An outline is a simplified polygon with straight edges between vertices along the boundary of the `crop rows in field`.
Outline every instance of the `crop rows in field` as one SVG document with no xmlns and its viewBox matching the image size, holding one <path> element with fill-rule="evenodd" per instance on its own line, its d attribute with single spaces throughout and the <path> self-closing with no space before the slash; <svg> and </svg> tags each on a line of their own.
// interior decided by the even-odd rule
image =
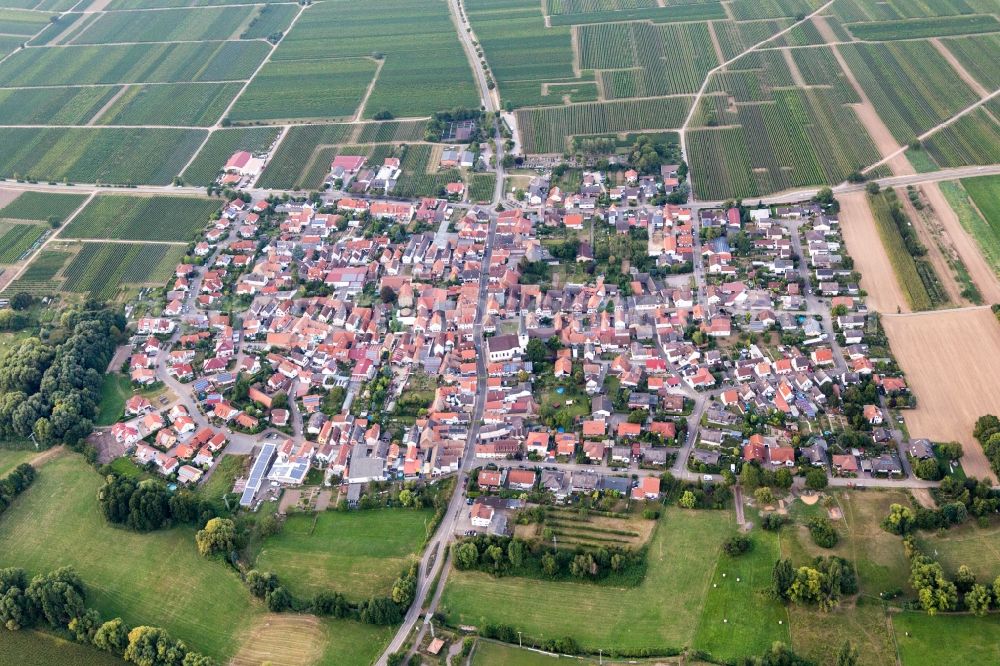
<svg viewBox="0 0 1000 666">
<path fill-rule="evenodd" d="M 719 21 L 713 22 L 713 28 L 716 34 L 721 49 L 726 60 L 733 58 L 743 52 L 748 48 L 769 38 L 790 25 L 790 19 L 771 19 L 747 22 Z"/>
<path fill-rule="evenodd" d="M 730 9 L 734 18 L 739 21 L 748 21 L 758 19 L 790 17 L 797 17 L 807 15 L 823 4 L 823 0 L 733 0 L 730 4 Z"/>
<path fill-rule="evenodd" d="M 27 220 L 35 220 L 46 221 L 50 218 L 64 220 L 85 202 L 87 195 L 26 191 L 0 210 L 0 218 Z"/>
<path fill-rule="evenodd" d="M 929 42 L 904 41 L 889 43 L 864 43 L 841 45 L 839 48 L 856 78 L 890 131 L 899 143 L 908 143 L 915 137 L 977 100 L 977 96 Z"/>
<path fill-rule="evenodd" d="M 706 23 L 665 24 L 657 25 L 646 22 L 583 25 L 578 30 L 582 67 L 587 69 L 606 70 L 629 70 L 612 74 L 610 87 L 603 73 L 604 89 L 610 98 L 663 96 L 673 94 L 693 93 L 698 90 L 707 72 L 718 64 Z"/>
<path fill-rule="evenodd" d="M 991 91 L 1000 88 L 1000 69 L 997 65 L 1000 60 L 1000 35 L 991 34 L 941 40 L 945 46 L 960 62 L 965 70 L 982 85 Z"/>
<path fill-rule="evenodd" d="M 0 58 L 3 58 L 21 46 L 23 39 L 17 37 L 5 36 L 0 36 Z"/>
<path fill-rule="evenodd" d="M 263 153 L 273 144 L 279 133 L 280 129 L 270 127 L 221 128 L 212 134 L 195 159 L 182 174 L 182 178 L 185 182 L 195 185 L 206 186 L 214 181 L 230 157 L 236 152 L 244 150 L 254 153 Z"/>
<path fill-rule="evenodd" d="M 836 94 L 836 98 L 843 103 L 859 103 L 860 99 L 833 55 L 829 47 L 822 48 L 792 49 L 791 54 L 796 65 L 806 84 L 811 85 L 827 85 L 832 87 Z"/>
<path fill-rule="evenodd" d="M 403 197 L 438 196 L 446 185 L 451 182 L 456 182 L 461 180 L 460 172 L 455 169 L 436 171 L 434 165 L 430 163 L 432 155 L 432 146 L 427 144 L 416 144 L 407 147 L 401 159 L 400 167 L 403 172 L 392 192 L 393 195 Z"/>
<path fill-rule="evenodd" d="M 39 86 L 104 83 L 108 84 L 247 80 L 269 51 L 269 46 L 259 41 L 230 42 L 175 43 L 56 47 L 23 50 L 10 57 L 0 69 L 0 86 Z"/>
<path fill-rule="evenodd" d="M 587 24 L 643 20 L 651 20 L 658 23 L 703 21 L 707 20 L 726 19 L 726 13 L 720 2 L 701 2 L 695 3 L 669 5 L 665 7 L 653 6 L 619 10 L 603 10 L 557 14 L 550 15 L 550 22 L 552 26 L 582 25 Z"/>
<path fill-rule="evenodd" d="M 479 101 L 469 64 L 450 17 L 447 4 L 438 0 L 384 0 L 375 5 L 368 3 L 319 3 L 308 9 L 281 43 L 273 55 L 272 62 L 329 59 L 383 57 L 383 65 L 366 107 L 366 118 L 385 110 L 398 117 L 426 116 L 435 112 L 460 106 L 478 108 Z"/>
<path fill-rule="evenodd" d="M 34 258 L 19 278 L 7 286 L 5 293 L 17 293 L 23 291 L 35 295 L 42 295 L 53 294 L 59 291 L 61 283 L 54 278 L 72 254 L 66 252 L 50 250 L 43 250 Z"/>
<path fill-rule="evenodd" d="M 58 20 L 52 22 L 29 42 L 29 46 L 46 46 L 58 38 L 60 44 L 70 44 L 75 37 L 83 33 L 87 27 L 99 18 L 101 14 L 96 12 L 94 13 L 68 13 L 59 16 Z"/>
<path fill-rule="evenodd" d="M 817 45 L 824 44 L 826 40 L 820 33 L 815 23 L 811 20 L 800 23 L 784 34 L 766 45 L 769 46 L 798 46 Z"/>
<path fill-rule="evenodd" d="M 1000 163 L 1000 124 L 982 107 L 963 116 L 948 126 L 937 131 L 923 141 L 924 146 L 938 164 L 943 167 L 953 167 L 973 165 L 986 165 Z"/>
<path fill-rule="evenodd" d="M 0 8 L 0 33 L 29 37 L 42 30 L 48 23 L 51 15 L 39 12 L 21 11 L 14 9 Z"/>
<path fill-rule="evenodd" d="M 543 17 L 539 13 L 537 0 L 466 0 L 465 5 L 468 18 L 478 38 L 502 96 L 506 100 L 509 95 L 505 87 L 508 82 L 567 80 L 574 78 L 571 32 L 567 27 L 546 28 Z M 524 103 L 512 98 L 513 103 L 520 105 Z"/>
<path fill-rule="evenodd" d="M 822 89 L 808 90 L 797 89 L 774 91 L 776 103 L 745 104 L 738 107 L 739 128 L 706 129 L 693 131 L 688 145 L 697 196 L 708 199 L 732 196 L 754 196 L 801 186 L 839 183 L 852 171 L 878 160 L 879 154 L 867 133 L 851 110 L 831 98 L 831 93 Z M 718 124 L 728 124 L 728 118 Z"/>
<path fill-rule="evenodd" d="M 273 61 L 266 64 L 241 96 L 230 112 L 230 119 L 237 121 L 260 120 L 338 118 L 353 117 L 376 71 L 376 62 L 366 57 L 333 60 Z"/>
<path fill-rule="evenodd" d="M 255 8 L 249 5 L 229 7 L 182 9 L 168 9 L 154 12 L 142 11 L 125 11 L 104 13 L 81 34 L 74 39 L 74 44 L 106 44 L 122 42 L 153 42 L 217 40 L 230 38 L 236 29 L 248 19 Z"/>
<path fill-rule="evenodd" d="M 423 120 L 409 120 L 407 121 L 395 121 L 373 122 L 364 124 L 358 137 L 358 143 L 381 143 L 419 141 L 423 140 L 427 123 Z"/>
<path fill-rule="evenodd" d="M 868 199 L 879 235 L 894 271 L 896 279 L 912 310 L 926 310 L 932 307 L 931 298 L 924 285 L 913 257 L 909 252 L 891 213 L 889 201 L 885 192 Z"/>
<path fill-rule="evenodd" d="M 5 229 L 0 236 L 0 264 L 9 264 L 17 262 L 21 257 L 46 231 L 46 227 L 36 224 L 6 224 L 0 221 L 0 227 Z"/>
<path fill-rule="evenodd" d="M 393 156 L 396 147 L 391 144 L 370 144 L 366 145 L 353 145 L 331 146 L 319 148 L 305 165 L 303 174 L 300 179 L 302 189 L 316 190 L 321 188 L 326 178 L 329 174 L 332 160 L 339 155 L 364 156 L 368 167 L 376 167 L 382 165 L 385 158 Z"/>
<path fill-rule="evenodd" d="M 552 153 L 565 151 L 567 137 L 586 134 L 600 134 L 649 129 L 669 129 L 681 126 L 692 102 L 690 96 L 577 104 L 568 106 L 517 110 L 516 115 L 526 153 Z"/>
<path fill-rule="evenodd" d="M 4 124 L 58 124 L 63 125 L 84 124 L 94 116 L 117 92 L 120 88 L 112 86 L 106 87 L 70 88 L 0 89 L 0 118 Z"/>
<path fill-rule="evenodd" d="M 868 23 L 847 24 L 846 26 L 856 38 L 871 41 L 884 41 L 985 33 L 1000 32 L 1000 23 L 993 15 L 974 15 L 972 16 L 955 16 Z"/>
<path fill-rule="evenodd" d="M 468 193 L 468 200 L 472 202 L 486 203 L 492 200 L 496 185 L 496 175 L 492 173 L 485 173 L 483 174 L 474 174 L 469 178 Z"/>
<path fill-rule="evenodd" d="M 23 128 L 0 127 L 0 176 L 6 178 L 20 177 L 42 180 L 68 180 L 72 182 L 95 182 L 109 184 L 143 184 L 168 185 L 203 141 L 206 131 L 200 130 L 133 128 Z"/>
<path fill-rule="evenodd" d="M 202 83 L 130 86 L 97 121 L 100 125 L 154 125 L 211 126 L 217 122 L 225 109 L 242 87 L 241 83 Z"/>
<path fill-rule="evenodd" d="M 105 9 L 109 11 L 114 10 L 144 9 L 155 8 L 207 7 L 219 5 L 236 5 L 269 4 L 285 2 L 289 0 L 111 0 Z"/>
<path fill-rule="evenodd" d="M 332 146 L 342 143 L 352 126 L 347 124 L 330 124 L 328 125 L 312 125 L 291 127 L 269 162 L 259 180 L 258 186 L 271 189 L 297 189 L 305 166 L 313 152 L 318 146 Z"/>
<path fill-rule="evenodd" d="M 771 96 L 765 92 L 762 80 L 762 74 L 760 70 L 728 70 L 718 72 L 713 75 L 706 90 L 708 92 L 724 92 L 733 97 L 734 101 L 738 103 L 766 101 L 770 100 Z"/>
<path fill-rule="evenodd" d="M 85 243 L 64 271 L 63 290 L 87 293 L 92 297 L 102 300 L 113 299 L 123 285 L 158 283 L 165 281 L 176 264 L 183 255 L 185 249 L 161 244 L 97 243 Z"/>
<path fill-rule="evenodd" d="M 209 217 L 221 207 L 220 199 L 164 196 L 147 197 L 124 195 L 101 195 L 92 200 L 61 233 L 61 238 L 141 240 L 156 241 L 189 241 L 206 226 Z"/>
<path fill-rule="evenodd" d="M 252 21 L 249 27 L 240 37 L 244 39 L 265 39 L 274 33 L 285 32 L 299 10 L 298 5 L 288 4 L 280 4 L 263 7 L 260 12 Z"/>
<path fill-rule="evenodd" d="M 548 0 L 544 3 L 546 8 L 545 13 L 551 15 L 573 14 L 630 10 L 644 8 L 652 8 L 658 6 L 656 0 Z"/>
</svg>

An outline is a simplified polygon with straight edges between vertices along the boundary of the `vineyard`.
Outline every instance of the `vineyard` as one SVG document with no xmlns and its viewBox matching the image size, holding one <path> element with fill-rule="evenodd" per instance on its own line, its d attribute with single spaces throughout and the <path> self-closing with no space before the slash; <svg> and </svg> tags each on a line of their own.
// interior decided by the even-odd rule
<svg viewBox="0 0 1000 666">
<path fill-rule="evenodd" d="M 376 57 L 383 60 L 382 67 L 365 110 L 366 118 L 385 110 L 397 117 L 427 116 L 438 111 L 455 107 L 478 107 L 479 103 L 470 67 L 445 3 L 438 0 L 381 0 L 376 7 L 370 3 L 319 3 L 307 10 L 274 53 L 272 62 Z"/>
<path fill-rule="evenodd" d="M 23 291 L 37 296 L 55 294 L 61 289 L 61 283 L 54 278 L 66 263 L 72 253 L 62 251 L 42 250 L 31 262 L 19 278 L 8 285 L 4 292 L 8 294 L 17 293 Z"/>
<path fill-rule="evenodd" d="M 521 109 L 516 112 L 517 120 L 521 132 L 524 149 L 527 153 L 559 153 L 565 150 L 567 137 L 588 134 L 601 134 L 634 130 L 678 128 L 682 125 L 692 99 L 688 97 L 670 97 L 665 98 L 577 104 L 560 107 Z"/>
<path fill-rule="evenodd" d="M 50 218 L 64 220 L 83 204 L 87 197 L 86 195 L 37 192 L 27 191 L 20 194 L 16 199 L 0 210 L 0 218 L 23 220 L 33 220 L 46 221 Z"/>
<path fill-rule="evenodd" d="M 64 271 L 63 290 L 75 292 L 88 293 L 91 297 L 102 300 L 114 299 L 122 285 L 161 284 L 168 279 L 175 265 L 179 262 L 185 251 L 183 247 L 154 244 L 103 243 L 85 243 Z"/>
<path fill-rule="evenodd" d="M 924 146 L 938 164 L 943 167 L 954 167 L 972 165 L 988 165 L 1000 162 L 1000 125 L 984 108 L 979 108 L 960 118 L 948 126 L 939 130 L 923 141 Z"/>
<path fill-rule="evenodd" d="M 868 198 L 879 235 L 893 268 L 898 283 L 913 311 L 930 309 L 932 305 L 931 298 L 926 289 L 913 257 L 909 252 L 892 214 L 892 204 L 885 192 Z"/>
<path fill-rule="evenodd" d="M 206 186 L 214 181 L 232 154 L 241 150 L 257 153 L 264 152 L 273 144 L 279 133 L 278 128 L 260 127 L 234 128 L 218 130 L 212 134 L 195 159 L 182 175 L 183 180 L 194 185 Z"/>
<path fill-rule="evenodd" d="M 20 260 L 22 256 L 46 231 L 46 227 L 38 224 L 13 224 L 0 220 L 0 264 L 11 264 Z"/>
<path fill-rule="evenodd" d="M 1000 60 L 1000 35 L 994 34 L 941 40 L 947 49 L 957 58 L 965 70 L 971 74 L 979 83 L 991 90 L 995 90 L 1000 87 L 1000 67 L 995 66 Z"/>
<path fill-rule="evenodd" d="M 857 39 L 869 41 L 883 41 L 987 33 L 1000 31 L 1000 23 L 993 15 L 974 15 L 970 16 L 954 16 L 919 19 L 849 24 L 845 26 Z"/>
<path fill-rule="evenodd" d="M 472 202 L 483 203 L 487 203 L 492 200 L 496 184 L 496 175 L 491 173 L 484 174 L 474 174 L 469 178 L 468 193 L 468 200 Z"/>
<path fill-rule="evenodd" d="M 0 58 L 4 57 L 18 48 L 23 42 L 22 38 L 7 36 L 0 36 Z"/>
<path fill-rule="evenodd" d="M 70 88 L 0 89 L 0 116 L 6 124 L 43 124 L 62 125 L 83 124 L 92 118 L 121 88 L 110 87 Z"/>
<path fill-rule="evenodd" d="M 297 5 L 281 4 L 279 5 L 269 5 L 262 8 L 260 13 L 255 17 L 246 31 L 239 36 L 243 39 L 264 39 L 276 32 L 285 32 L 299 10 Z"/>
<path fill-rule="evenodd" d="M 367 58 L 352 59 L 287 61 L 269 62 L 252 81 L 231 111 L 230 118 L 235 121 L 289 119 L 352 118 L 377 70 L 376 62 Z"/>
<path fill-rule="evenodd" d="M 19 177 L 53 181 L 65 179 L 72 182 L 93 182 L 117 184 L 143 183 L 161 185 L 169 184 L 203 140 L 206 131 L 196 130 L 135 128 L 22 128 L 0 127 L 0 145 L 5 147 L 0 153 L 0 177 L 9 178 Z"/>
<path fill-rule="evenodd" d="M 789 17 L 800 17 L 810 13 L 822 5 L 823 0 L 733 0 L 730 4 L 731 13 L 737 21 L 747 21 L 757 19 Z"/>
<path fill-rule="evenodd" d="M 210 216 L 219 210 L 221 202 L 215 199 L 163 196 L 144 197 L 121 195 L 100 195 L 87 205 L 61 233 L 60 238 L 106 238 L 128 240 L 173 241 L 188 242 L 206 226 Z"/>
<path fill-rule="evenodd" d="M 696 130 L 688 133 L 688 146 L 691 172 L 698 175 L 694 182 L 697 196 L 704 199 L 746 198 L 761 195 L 761 190 L 755 178 L 745 134 L 741 128 Z"/>
<path fill-rule="evenodd" d="M 31 36 L 40 31 L 49 23 L 50 15 L 39 12 L 20 11 L 13 9 L 0 8 L 0 33 L 10 35 Z"/>
<path fill-rule="evenodd" d="M 239 83 L 193 83 L 185 84 L 130 86 L 98 120 L 100 125 L 159 125 L 210 126 L 216 123 L 226 108 L 243 86 Z M 86 87 L 79 90 L 91 90 Z"/>
<path fill-rule="evenodd" d="M 901 143 L 908 143 L 917 136 L 953 114 L 976 101 L 977 97 L 929 42 L 911 41 L 905 42 L 843 45 L 839 48 L 855 76 L 893 136 Z"/>
<path fill-rule="evenodd" d="M 352 128 L 348 124 L 331 124 L 329 125 L 295 126 L 291 127 L 263 172 L 257 184 L 261 187 L 275 189 L 296 189 L 308 158 L 316 150 L 323 146 L 333 146 L 341 143 Z"/>
<path fill-rule="evenodd" d="M 461 181 L 461 176 L 459 170 L 451 169 L 437 172 L 431 163 L 432 151 L 432 146 L 427 144 L 408 145 L 401 159 L 401 166 L 402 174 L 392 192 L 394 196 L 413 198 L 424 196 L 438 196 L 443 188 L 450 182 Z"/>
<path fill-rule="evenodd" d="M 152 12 L 146 11 L 129 11 L 104 13 L 74 40 L 74 44 L 107 44 L 123 42 L 155 42 L 216 40 L 234 37 L 234 32 L 257 10 L 251 5 L 238 6 L 173 9 Z"/>
<path fill-rule="evenodd" d="M 795 49 L 791 51 L 793 59 L 806 84 L 831 86 L 835 92 L 838 101 L 845 104 L 860 102 L 860 98 L 841 69 L 829 48 Z"/>
<path fill-rule="evenodd" d="M 381 143 L 418 141 L 423 140 L 427 122 L 422 120 L 405 121 L 370 122 L 363 125 L 357 140 L 360 143 Z"/>
<path fill-rule="evenodd" d="M 12 55 L 0 69 L 0 86 L 51 86 L 73 84 L 223 81 L 248 79 L 269 51 L 267 44 L 256 41 L 237 42 L 173 43 L 83 46 L 22 50 Z"/>
<path fill-rule="evenodd" d="M 624 21 L 651 20 L 659 23 L 719 20 L 728 18 L 720 2 L 707 1 L 694 3 L 669 5 L 661 8 L 655 4 L 613 9 L 609 7 L 620 4 L 626 5 L 639 3 L 620 2 L 602 3 L 581 2 L 577 3 L 560 2 L 551 2 L 548 6 L 558 8 L 560 13 L 550 12 L 550 24 L 556 26 L 577 25 Z M 575 11 L 560 11 L 568 6 L 574 6 Z M 593 9 L 581 9 L 585 7 L 593 7 Z"/>
</svg>

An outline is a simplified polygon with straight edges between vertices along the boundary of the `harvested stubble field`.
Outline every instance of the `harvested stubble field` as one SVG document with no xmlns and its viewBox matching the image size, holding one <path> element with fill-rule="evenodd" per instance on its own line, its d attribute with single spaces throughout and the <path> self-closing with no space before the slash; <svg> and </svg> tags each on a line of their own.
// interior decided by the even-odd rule
<svg viewBox="0 0 1000 666">
<path fill-rule="evenodd" d="M 960 441 L 964 448 L 963 468 L 968 476 L 997 481 L 979 444 L 971 434 L 977 418 L 987 413 L 995 413 L 1000 402 L 1000 325 L 988 307 L 899 316 L 884 315 L 882 321 L 896 358 L 906 375 L 907 381 L 918 399 L 918 407 L 904 414 L 911 437 L 927 437 L 934 441 Z"/>
<path fill-rule="evenodd" d="M 900 287 L 888 256 L 879 236 L 874 218 L 864 192 L 844 194 L 840 197 L 842 230 L 848 251 L 855 261 L 856 269 L 862 274 L 861 285 L 868 295 L 867 300 L 870 307 L 880 312 L 889 313 L 899 310 L 910 311 L 906 299 Z"/>
</svg>

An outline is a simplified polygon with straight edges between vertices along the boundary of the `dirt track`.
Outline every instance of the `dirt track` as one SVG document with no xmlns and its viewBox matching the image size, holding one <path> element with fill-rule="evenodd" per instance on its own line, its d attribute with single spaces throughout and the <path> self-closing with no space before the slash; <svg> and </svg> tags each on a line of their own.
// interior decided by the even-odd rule
<svg viewBox="0 0 1000 666">
<path fill-rule="evenodd" d="M 927 250 L 926 258 L 930 263 L 952 307 L 962 307 L 974 305 L 961 296 L 962 287 L 956 280 L 955 273 L 951 268 L 937 237 L 943 236 L 942 242 L 947 244 L 948 236 L 942 232 L 940 224 L 936 221 L 932 211 L 926 207 L 920 212 L 914 207 L 905 190 L 901 190 L 899 199 L 921 242 Z"/>
<path fill-rule="evenodd" d="M 988 307 L 921 313 L 901 316 L 887 315 L 882 318 L 894 354 L 906 376 L 907 382 L 917 398 L 918 409 L 903 412 L 911 437 L 927 437 L 933 441 L 960 441 L 964 449 L 963 467 L 968 476 L 997 481 L 979 444 L 972 436 L 973 424 L 982 414 L 1000 412 L 1000 325 Z"/>
<path fill-rule="evenodd" d="M 1000 280 L 983 257 L 975 240 L 966 231 L 945 198 L 937 183 L 928 183 L 919 187 L 926 198 L 967 269 L 973 281 L 979 289 L 986 303 L 1000 303 Z"/>
<path fill-rule="evenodd" d="M 898 282 L 880 238 L 864 192 L 857 192 L 838 196 L 841 206 L 840 217 L 841 227 L 849 254 L 854 258 L 856 269 L 862 274 L 861 287 L 868 293 L 867 302 L 870 308 L 884 313 L 909 312 L 909 307 Z"/>
</svg>

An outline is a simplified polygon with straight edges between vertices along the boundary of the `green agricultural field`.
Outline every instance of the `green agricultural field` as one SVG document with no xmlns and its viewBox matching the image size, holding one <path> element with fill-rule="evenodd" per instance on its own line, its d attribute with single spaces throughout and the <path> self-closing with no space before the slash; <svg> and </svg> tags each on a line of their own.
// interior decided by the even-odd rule
<svg viewBox="0 0 1000 666">
<path fill-rule="evenodd" d="M 249 128 L 233 128 L 217 130 L 211 135 L 194 160 L 181 176 L 183 180 L 194 185 L 207 186 L 215 180 L 229 158 L 236 152 L 244 150 L 254 153 L 261 153 L 269 149 L 281 131 L 277 128 L 261 127 L 251 127 Z"/>
<path fill-rule="evenodd" d="M 156 243 L 90 243 L 84 244 L 64 271 L 63 289 L 67 291 L 85 293 L 98 300 L 109 300 L 116 297 L 121 286 L 142 285 L 161 286 L 169 277 L 185 253 L 185 246 Z"/>
<path fill-rule="evenodd" d="M 733 17 L 739 21 L 769 18 L 792 17 L 798 17 L 803 16 L 818 8 L 823 4 L 822 0 L 733 0 L 730 6 Z"/>
<path fill-rule="evenodd" d="M 161 626 L 193 648 L 222 661 L 234 654 L 258 611 L 237 575 L 222 563 L 203 559 L 195 549 L 193 528 L 174 528 L 143 535 L 107 525 L 95 497 L 103 479 L 78 455 L 68 453 L 43 465 L 34 484 L 0 517 L 0 539 L 5 545 L 0 556 L 0 566 L 22 567 L 33 573 L 50 571 L 62 566 L 74 566 L 89 587 L 88 602 L 106 617 L 120 616 L 130 625 L 150 624 Z"/>
<path fill-rule="evenodd" d="M 241 39 L 265 39 L 276 33 L 286 31 L 291 22 L 299 11 L 299 6 L 291 4 L 279 4 L 261 8 L 260 13 L 254 18 L 245 32 L 240 35 Z"/>
<path fill-rule="evenodd" d="M 849 24 L 845 26 L 857 39 L 868 41 L 883 41 L 984 33 L 1000 32 L 1000 23 L 993 15 L 974 15 L 972 16 L 958 16 L 865 23 L 859 24 Z"/>
<path fill-rule="evenodd" d="M 95 183 L 168 185 L 205 138 L 206 131 L 200 130 L 129 128 L 25 128 L 0 127 L 0 144 L 5 148 L 0 154 L 0 177 Z"/>
<path fill-rule="evenodd" d="M 491 173 L 485 174 L 475 174 L 470 177 L 468 188 L 468 200 L 474 202 L 487 202 L 491 201 L 495 190 L 496 182 L 496 175 Z"/>
<path fill-rule="evenodd" d="M 941 183 L 940 187 L 965 228 L 976 240 L 984 256 L 996 272 L 1000 275 L 1000 176 L 986 176 L 984 177 L 963 179 L 960 186 L 956 183 L 949 182 Z"/>
<path fill-rule="evenodd" d="M 943 167 L 953 167 L 973 165 L 988 165 L 1000 162 L 1000 125 L 985 108 L 980 107 L 960 118 L 946 127 L 939 130 L 923 141 L 924 146 L 938 164 Z"/>
<path fill-rule="evenodd" d="M 355 58 L 381 57 L 384 63 L 365 109 L 366 118 L 385 110 L 397 117 L 427 116 L 435 112 L 460 106 L 478 108 L 479 102 L 470 67 L 449 15 L 447 4 L 438 0 L 375 0 L 365 3 L 333 2 L 316 4 L 307 10 L 275 51 L 271 62 Z"/>
<path fill-rule="evenodd" d="M 967 565 L 972 569 L 980 582 L 991 584 L 1000 574 L 1000 553 L 996 546 L 1000 541 L 1000 526 L 994 524 L 986 528 L 981 528 L 972 520 L 962 525 L 939 533 L 921 532 L 917 535 L 918 543 L 923 551 L 933 555 L 942 565 L 949 576 L 953 576 L 961 565 Z"/>
<path fill-rule="evenodd" d="M 24 220 L 37 220 L 46 221 L 50 218 L 55 218 L 61 221 L 68 217 L 87 200 L 87 195 L 27 191 L 20 194 L 16 199 L 0 210 L 0 218 Z"/>
<path fill-rule="evenodd" d="M 37 33 L 47 26 L 51 15 L 39 12 L 20 11 L 16 9 L 0 8 L 0 34 L 13 35 L 29 37 Z"/>
<path fill-rule="evenodd" d="M 231 6 L 214 8 L 170 9 L 155 12 L 139 11 L 110 12 L 103 14 L 73 40 L 75 44 L 105 44 L 123 42 L 154 42 L 224 40 L 238 37 L 241 26 L 248 22 L 255 9 L 251 6 Z"/>
<path fill-rule="evenodd" d="M 10 264 L 18 262 L 21 258 L 47 230 L 47 226 L 36 224 L 29 224 L 11 223 L 0 219 L 0 264 Z"/>
<path fill-rule="evenodd" d="M 295 126 L 291 127 L 259 179 L 258 186 L 273 189 L 295 189 L 302 184 L 302 176 L 314 153 L 324 147 L 334 146 L 343 142 L 352 128 L 346 124 L 331 124 L 329 125 Z"/>
<path fill-rule="evenodd" d="M 427 122 L 422 120 L 412 120 L 408 121 L 396 121 L 370 122 L 363 125 L 357 140 L 359 144 L 376 143 L 409 142 L 423 140 L 427 126 Z"/>
<path fill-rule="evenodd" d="M 38 296 L 51 295 L 57 293 L 60 289 L 62 283 L 54 278 L 67 262 L 72 255 L 65 251 L 44 250 L 34 257 L 23 274 L 16 280 L 10 283 L 3 292 L 7 294 L 15 294 L 22 291 Z"/>
<path fill-rule="evenodd" d="M 0 89 L 0 116 L 5 124 L 41 124 L 64 125 L 85 124 L 113 98 L 121 88 L 113 86 L 101 87 L 13 89 Z"/>
<path fill-rule="evenodd" d="M 893 136 L 901 143 L 908 143 L 914 138 L 977 100 L 976 95 L 928 41 L 903 41 L 888 43 L 863 43 L 843 45 L 838 47 L 855 76 Z"/>
<path fill-rule="evenodd" d="M 728 570 L 729 562 L 720 562 L 721 543 L 735 529 L 731 512 L 687 511 L 669 508 L 648 545 L 649 561 L 647 576 L 637 588 L 625 589 L 589 583 L 555 582 L 518 577 L 494 578 L 484 573 L 454 571 L 447 582 L 440 610 L 446 614 L 450 624 L 504 623 L 524 632 L 525 642 L 573 636 L 585 650 L 637 650 L 645 648 L 658 653 L 687 646 L 698 648 L 696 634 L 715 641 L 708 625 L 700 629 L 701 622 L 715 623 L 722 604 L 718 600 L 707 601 L 716 571 Z M 766 603 L 753 589 L 762 582 L 748 583 L 734 600 L 747 618 L 758 619 L 757 611 L 751 612 L 751 606 Z M 776 623 L 774 627 L 757 627 L 754 642 L 768 644 L 784 635 Z M 735 610 L 729 627 L 736 628 L 750 623 Z"/>
<path fill-rule="evenodd" d="M 23 50 L 10 57 L 0 69 L 0 86 L 46 86 L 76 84 L 115 84 L 247 80 L 269 51 L 268 45 L 258 41 L 230 42 L 177 43 L 82 46 Z"/>
<path fill-rule="evenodd" d="M 955 661 L 965 666 L 992 666 L 1000 662 L 1000 616 L 995 614 L 985 617 L 943 615 L 931 616 L 916 612 L 905 612 L 892 615 L 892 622 L 902 666 L 937 666 Z"/>
<path fill-rule="evenodd" d="M 290 515 L 286 520 L 281 533 L 268 539 L 257 556 L 255 566 L 260 570 L 273 571 L 297 598 L 311 598 L 315 593 L 326 590 L 340 592 L 353 602 L 358 602 L 375 595 L 389 595 L 394 581 L 417 553 L 426 536 L 426 526 L 434 512 L 430 510 L 384 509 L 370 511 L 342 512 L 328 511 L 317 514 Z"/>
<path fill-rule="evenodd" d="M 218 199 L 164 196 L 99 195 L 88 204 L 61 233 L 61 238 L 102 239 L 165 241 L 189 241 L 207 225 L 209 218 L 221 208 L 222 202 Z"/>
<path fill-rule="evenodd" d="M 125 662 L 110 654 L 95 648 L 64 639 L 43 631 L 27 630 L 11 632 L 0 627 L 0 663 L 24 666 L 50 666 L 55 663 L 64 666 L 124 666 Z"/>
<path fill-rule="evenodd" d="M 623 21 L 650 20 L 660 23 L 673 22 L 689 22 L 716 19 L 723 19 L 727 16 L 721 4 L 710 0 L 703 2 L 673 2 L 662 8 L 655 3 L 610 2 L 606 3 L 576 2 L 562 1 L 549 2 L 550 21 L 553 26 L 575 25 Z M 625 5 L 619 8 L 614 5 Z"/>
<path fill-rule="evenodd" d="M 355 59 L 282 61 L 269 62 L 254 79 L 230 112 L 230 119 L 235 121 L 297 119 L 350 118 L 354 116 L 378 67 L 376 61 L 368 58 Z"/>
<path fill-rule="evenodd" d="M 995 90 L 1000 87 L 1000 68 L 993 66 L 1000 58 L 1000 34 L 992 34 L 946 39 L 941 41 L 945 46 L 961 63 L 964 68 L 981 84 L 990 90 Z"/>
<path fill-rule="evenodd" d="M 791 645 L 796 653 L 822 666 L 836 666 L 837 651 L 848 641 L 860 652 L 859 666 L 896 666 L 896 651 L 886 611 L 880 601 L 862 597 L 830 612 L 791 604 L 788 608 L 791 634 Z"/>
<path fill-rule="evenodd" d="M 34 457 L 38 455 L 38 452 L 32 448 L 26 449 L 16 449 L 0 448 L 0 479 L 6 477 L 14 468 L 23 463 L 30 462 Z"/>
<path fill-rule="evenodd" d="M 890 213 L 889 204 L 884 194 L 868 198 L 880 238 L 891 263 L 897 280 L 912 310 L 926 310 L 932 307 L 931 298 L 920 277 L 913 257 L 908 250 L 900 233 Z"/>
<path fill-rule="evenodd" d="M 611 102 L 586 103 L 560 107 L 521 109 L 515 113 L 526 153 L 561 153 L 566 149 L 567 137 L 581 135 L 600 134 L 647 129 L 669 129 L 681 126 L 690 106 L 692 97 L 669 97 L 640 100 L 622 100 Z"/>
<path fill-rule="evenodd" d="M 152 85 L 130 86 L 102 115 L 97 122 L 102 125 L 155 125 L 210 126 L 218 122 L 226 108 L 241 89 L 243 84 L 235 83 L 199 83 L 168 85 Z"/>
<path fill-rule="evenodd" d="M 402 174 L 392 192 L 393 195 L 403 197 L 438 196 L 443 188 L 450 182 L 456 182 L 461 180 L 460 173 L 457 169 L 437 170 L 437 164 L 432 164 L 432 146 L 427 144 L 408 145 L 401 159 L 401 166 Z"/>
<path fill-rule="evenodd" d="M 0 36 L 0 59 L 11 53 L 21 46 L 23 39 L 18 37 L 8 36 Z"/>
</svg>

